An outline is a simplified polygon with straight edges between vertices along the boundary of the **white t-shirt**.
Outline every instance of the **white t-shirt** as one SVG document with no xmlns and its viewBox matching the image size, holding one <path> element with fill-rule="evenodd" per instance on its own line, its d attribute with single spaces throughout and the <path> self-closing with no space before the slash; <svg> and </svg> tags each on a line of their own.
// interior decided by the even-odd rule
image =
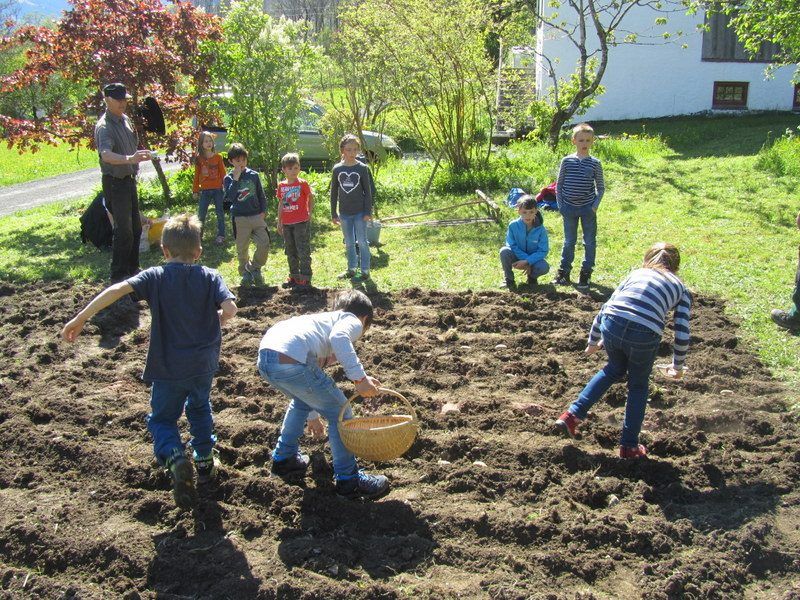
<svg viewBox="0 0 800 600">
<path fill-rule="evenodd" d="M 363 326 L 360 320 L 352 313 L 341 311 L 334 311 L 294 317 L 280 322 L 267 330 L 260 343 L 259 349 L 269 349 L 288 356 L 301 363 L 322 362 L 333 355 L 342 366 L 348 378 L 354 381 L 362 379 L 366 374 L 353 346 L 353 342 L 357 340 L 363 332 Z"/>
</svg>

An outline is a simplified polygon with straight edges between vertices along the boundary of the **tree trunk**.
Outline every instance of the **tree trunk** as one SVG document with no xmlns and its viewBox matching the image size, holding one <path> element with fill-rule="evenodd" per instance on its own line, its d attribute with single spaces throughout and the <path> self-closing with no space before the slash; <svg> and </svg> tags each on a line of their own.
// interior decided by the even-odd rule
<svg viewBox="0 0 800 600">
<path fill-rule="evenodd" d="M 160 184 L 161 184 L 165 202 L 165 208 L 169 209 L 171 206 L 172 199 L 170 187 L 162 168 L 159 157 L 151 161 L 156 171 Z"/>
<path fill-rule="evenodd" d="M 441 152 L 436 159 L 435 163 L 430 176 L 428 179 L 423 192 L 423 200 L 427 197 L 435 175 L 439 167 L 444 154 L 444 152 Z"/>
<path fill-rule="evenodd" d="M 553 115 L 548 132 L 548 145 L 551 150 L 555 150 L 558 144 L 562 128 L 564 124 L 571 115 L 569 115 L 562 111 L 558 111 Z"/>
</svg>

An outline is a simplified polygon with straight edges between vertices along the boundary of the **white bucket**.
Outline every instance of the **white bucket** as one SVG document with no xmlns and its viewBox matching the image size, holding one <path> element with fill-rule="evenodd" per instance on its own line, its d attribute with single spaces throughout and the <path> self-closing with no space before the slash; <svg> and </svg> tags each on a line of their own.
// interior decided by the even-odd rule
<svg viewBox="0 0 800 600">
<path fill-rule="evenodd" d="M 371 246 L 380 246 L 380 235 L 382 224 L 377 220 L 373 220 L 371 221 L 367 221 L 366 229 L 368 242 Z"/>
</svg>

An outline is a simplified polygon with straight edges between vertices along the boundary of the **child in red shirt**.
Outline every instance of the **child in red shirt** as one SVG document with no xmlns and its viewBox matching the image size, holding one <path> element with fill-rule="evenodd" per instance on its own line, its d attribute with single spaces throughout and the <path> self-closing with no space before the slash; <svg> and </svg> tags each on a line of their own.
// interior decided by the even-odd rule
<svg viewBox="0 0 800 600">
<path fill-rule="evenodd" d="M 282 287 L 287 288 L 297 287 L 305 288 L 310 286 L 311 276 L 310 217 L 313 207 L 314 194 L 307 181 L 298 177 L 301 168 L 299 156 L 295 153 L 287 153 L 281 160 L 281 168 L 286 178 L 278 184 L 276 194 L 278 201 L 278 216 L 277 227 L 278 233 L 284 237 L 284 245 L 289 267 L 289 277 Z"/>
<path fill-rule="evenodd" d="M 193 187 L 194 200 L 199 201 L 198 208 L 198 218 L 204 226 L 209 204 L 214 203 L 217 221 L 217 236 L 215 242 L 219 245 L 223 245 L 225 238 L 225 224 L 223 202 L 223 179 L 226 173 L 225 165 L 220 154 L 215 151 L 214 135 L 206 130 L 199 134 L 197 149 Z"/>
</svg>

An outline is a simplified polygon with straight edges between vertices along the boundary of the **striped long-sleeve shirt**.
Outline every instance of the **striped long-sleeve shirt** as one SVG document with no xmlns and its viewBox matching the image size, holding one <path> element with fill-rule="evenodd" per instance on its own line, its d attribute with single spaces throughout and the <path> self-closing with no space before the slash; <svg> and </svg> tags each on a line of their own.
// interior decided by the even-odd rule
<svg viewBox="0 0 800 600">
<path fill-rule="evenodd" d="M 588 341 L 589 345 L 597 345 L 601 337 L 600 320 L 602 315 L 614 315 L 643 325 L 659 334 L 663 334 L 668 312 L 674 309 L 674 324 L 673 363 L 676 368 L 680 368 L 684 363 L 690 341 L 689 324 L 691 304 L 691 294 L 678 277 L 670 272 L 657 269 L 641 268 L 634 271 L 619 285 L 593 321 Z"/>
<path fill-rule="evenodd" d="M 590 205 L 595 209 L 597 209 L 605 191 L 604 179 L 602 165 L 599 159 L 591 156 L 580 158 L 576 153 L 563 158 L 560 165 L 556 188 L 556 198 L 560 207 L 562 204 L 574 207 L 583 207 Z"/>
</svg>

